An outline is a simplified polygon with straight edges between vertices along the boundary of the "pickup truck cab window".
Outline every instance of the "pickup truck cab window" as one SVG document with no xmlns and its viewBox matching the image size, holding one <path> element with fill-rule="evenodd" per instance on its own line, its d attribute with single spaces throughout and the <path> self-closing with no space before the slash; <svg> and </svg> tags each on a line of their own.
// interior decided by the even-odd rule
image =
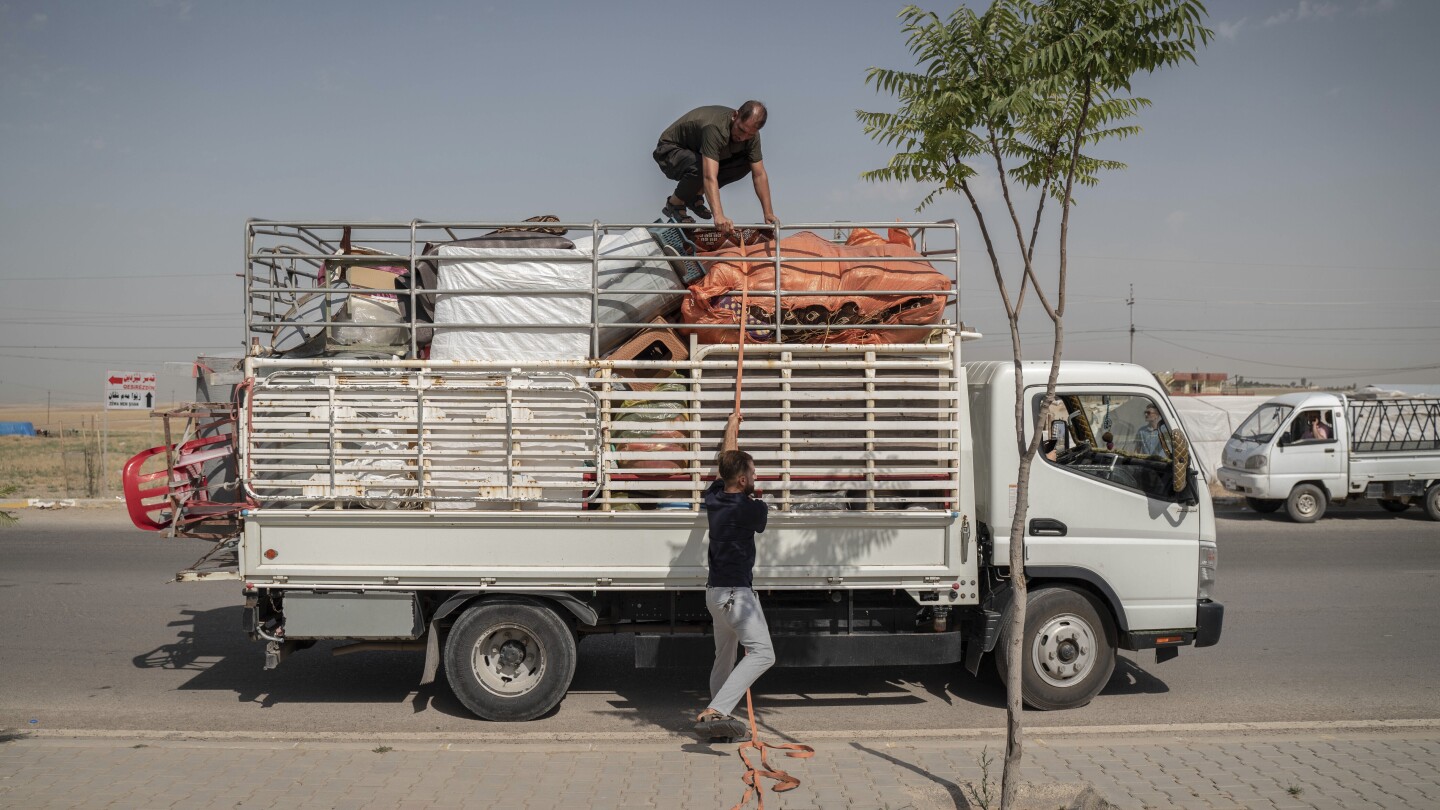
<svg viewBox="0 0 1440 810">
<path fill-rule="evenodd" d="M 1061 394 L 1049 408 L 1042 408 L 1043 396 L 1036 396 L 1034 404 L 1044 438 L 1042 449 L 1046 462 L 1074 473 L 1168 502 L 1177 498 L 1171 487 L 1171 462 L 1174 452 L 1171 430 L 1158 404 L 1147 396 L 1130 393 L 1087 394 Z"/>
<path fill-rule="evenodd" d="M 1327 444 L 1335 442 L 1335 430 L 1329 409 L 1306 409 L 1298 414 L 1289 426 L 1281 443 L 1287 445 L 1314 444 Z"/>
<path fill-rule="evenodd" d="M 1292 406 L 1281 404 L 1267 404 L 1260 407 L 1246 419 L 1232 435 L 1232 439 L 1259 444 L 1268 443 L 1283 426 L 1293 410 Z"/>
</svg>

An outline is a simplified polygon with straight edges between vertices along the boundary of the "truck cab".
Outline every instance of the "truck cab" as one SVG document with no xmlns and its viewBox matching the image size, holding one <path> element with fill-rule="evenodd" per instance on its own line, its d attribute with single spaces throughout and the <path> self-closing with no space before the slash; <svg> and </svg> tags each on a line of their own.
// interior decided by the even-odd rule
<svg viewBox="0 0 1440 810">
<path fill-rule="evenodd" d="M 1028 442 L 1036 429 L 1046 434 L 1032 468 L 1025 528 L 1026 564 L 1032 614 L 1027 619 L 1027 638 L 1033 624 L 1036 643 L 1026 643 L 1027 702 L 1041 708 L 1046 697 L 1075 690 L 1076 669 L 1046 663 L 1047 639 L 1078 631 L 1075 658 L 1082 670 L 1090 649 L 1156 650 L 1158 662 L 1175 656 L 1183 645 L 1208 646 L 1219 642 L 1224 607 L 1212 600 L 1217 554 L 1214 514 L 1200 467 L 1190 456 L 1178 414 L 1149 371 L 1131 364 L 1067 361 L 1060 366 L 1054 406 L 1044 406 L 1049 363 L 1024 362 L 1022 383 Z M 1009 571 L 1009 534 L 1016 511 L 1016 475 L 1020 459 L 1014 426 L 1016 374 L 1013 362 L 967 362 L 975 452 L 977 516 L 994 534 L 991 570 L 1002 576 Z M 1099 609 L 1100 626 L 1088 629 L 1084 611 L 1065 612 L 1070 593 Z"/>
</svg>

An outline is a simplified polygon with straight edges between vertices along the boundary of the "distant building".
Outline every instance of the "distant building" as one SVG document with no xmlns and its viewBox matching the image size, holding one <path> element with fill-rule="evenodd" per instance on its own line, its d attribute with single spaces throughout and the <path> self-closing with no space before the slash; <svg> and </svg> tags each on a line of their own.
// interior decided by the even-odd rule
<svg viewBox="0 0 1440 810">
<path fill-rule="evenodd" d="M 1156 375 L 1166 386 L 1169 393 L 1173 395 L 1217 395 L 1223 393 L 1229 374 L 1216 372 L 1166 372 Z"/>
</svg>

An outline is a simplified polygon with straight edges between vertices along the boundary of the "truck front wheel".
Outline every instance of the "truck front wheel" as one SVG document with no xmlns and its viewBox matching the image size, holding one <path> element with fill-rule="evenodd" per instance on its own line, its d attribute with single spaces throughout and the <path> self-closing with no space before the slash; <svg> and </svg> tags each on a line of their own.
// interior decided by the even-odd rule
<svg viewBox="0 0 1440 810">
<path fill-rule="evenodd" d="M 1115 650 L 1108 637 L 1107 625 L 1090 599 L 1072 589 L 1052 587 L 1030 592 L 1022 645 L 1022 690 L 1025 703 L 1036 710 L 1059 710 L 1080 707 L 1090 702 L 1106 685 L 1115 667 Z M 995 653 L 995 663 L 1003 684 L 1008 676 L 1007 639 L 1003 634 Z"/>
<path fill-rule="evenodd" d="M 444 658 L 445 673 L 454 693 L 468 709 L 482 719 L 497 721 L 528 721 L 542 716 L 561 702 L 573 678 L 577 657 L 574 636 L 567 624 L 552 610 L 539 604 L 504 601 L 481 603 L 467 610 L 452 628 L 447 639 Z"/>
<path fill-rule="evenodd" d="M 1424 497 L 1424 506 L 1427 516 L 1433 520 L 1440 521 L 1440 482 L 1435 482 L 1427 490 Z"/>
<path fill-rule="evenodd" d="M 1298 523 L 1312 523 L 1320 519 L 1325 513 L 1328 499 L 1324 491 L 1312 484 L 1299 484 L 1292 491 L 1286 503 L 1287 513 L 1292 520 Z"/>
</svg>

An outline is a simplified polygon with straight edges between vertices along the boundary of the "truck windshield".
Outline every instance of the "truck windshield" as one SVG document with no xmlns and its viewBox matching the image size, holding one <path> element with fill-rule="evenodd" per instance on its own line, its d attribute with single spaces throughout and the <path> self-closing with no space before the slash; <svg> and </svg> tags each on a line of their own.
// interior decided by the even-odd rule
<svg viewBox="0 0 1440 810">
<path fill-rule="evenodd" d="M 1268 404 L 1258 407 L 1233 434 L 1231 438 L 1249 442 L 1264 443 L 1270 441 L 1276 431 L 1282 427 L 1293 408 L 1287 405 Z"/>
</svg>

